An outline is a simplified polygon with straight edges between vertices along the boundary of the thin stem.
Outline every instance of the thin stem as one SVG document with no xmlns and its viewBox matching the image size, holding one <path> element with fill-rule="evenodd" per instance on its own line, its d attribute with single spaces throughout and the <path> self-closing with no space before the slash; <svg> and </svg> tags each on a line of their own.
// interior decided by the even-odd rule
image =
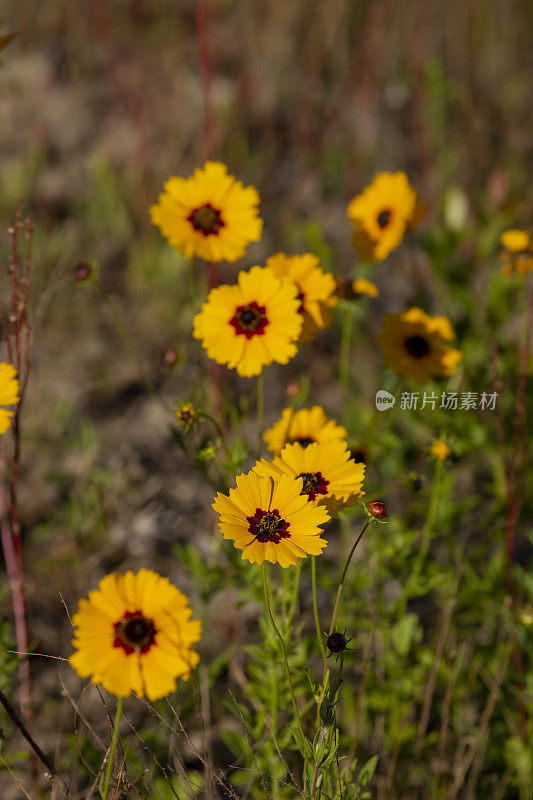
<svg viewBox="0 0 533 800">
<path fill-rule="evenodd" d="M 260 459 L 263 445 L 262 437 L 263 437 L 264 400 L 263 381 L 263 372 L 258 376 L 256 385 L 257 393 L 257 430 L 258 436 L 257 457 Z"/>
<path fill-rule="evenodd" d="M 367 520 L 351 549 L 345 564 L 339 584 L 333 610 L 331 622 L 328 634 L 328 638 L 333 633 L 339 604 L 347 573 L 351 560 L 356 549 L 371 521 Z M 325 689 L 327 668 L 326 658 L 324 657 L 323 681 L 322 682 L 322 701 Z"/>
<path fill-rule="evenodd" d="M 346 401 L 349 393 L 351 344 L 353 321 L 353 311 L 351 307 L 346 307 L 342 320 L 340 348 L 339 351 L 339 381 Z"/>
<path fill-rule="evenodd" d="M 115 753 L 118 737 L 119 726 L 122 713 L 123 702 L 123 698 L 119 697 L 117 700 L 117 708 L 115 718 L 112 738 L 105 775 L 105 782 L 101 800 L 108 800 L 111 776 L 113 767 Z"/>
<path fill-rule="evenodd" d="M 293 684 L 284 641 L 274 619 L 271 607 L 271 592 L 269 574 L 266 560 L 263 564 L 262 576 L 265 600 L 268 616 L 273 630 L 279 640 L 290 691 L 294 713 L 301 739 L 302 747 L 308 750 L 307 740 L 304 734 L 300 714 L 297 703 Z"/>
<path fill-rule="evenodd" d="M 301 562 L 299 562 L 296 568 L 296 572 L 295 577 L 293 588 L 291 601 L 288 613 L 288 625 L 291 625 L 295 610 L 298 598 L 298 594 L 301 571 Z"/>
<path fill-rule="evenodd" d="M 319 619 L 317 597 L 316 563 L 316 557 L 312 555 L 311 560 L 312 591 L 313 599 L 313 609 L 317 639 L 322 657 L 325 661 L 326 655 L 320 623 Z"/>
<path fill-rule="evenodd" d="M 221 426 L 214 416 L 204 411 L 199 411 L 199 417 L 203 418 L 210 422 L 215 428 L 217 432 L 221 442 L 222 446 L 227 457 L 231 459 L 231 454 L 227 445 L 225 435 Z"/>
</svg>

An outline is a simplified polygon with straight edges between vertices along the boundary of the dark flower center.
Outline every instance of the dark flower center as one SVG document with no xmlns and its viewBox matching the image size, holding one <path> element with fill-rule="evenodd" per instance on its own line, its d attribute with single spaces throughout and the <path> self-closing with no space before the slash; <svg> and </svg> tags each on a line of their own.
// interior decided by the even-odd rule
<svg viewBox="0 0 533 800">
<path fill-rule="evenodd" d="M 262 335 L 269 322 L 266 314 L 266 310 L 264 306 L 259 306 L 256 301 L 253 301 L 246 305 L 238 306 L 233 317 L 231 318 L 230 323 L 234 328 L 238 335 L 245 335 L 248 340 L 255 335 Z"/>
<path fill-rule="evenodd" d="M 304 303 L 303 303 L 305 295 L 301 290 L 296 298 L 300 301 L 300 307 L 299 305 L 298 311 L 299 313 L 303 313 L 304 309 Z"/>
<path fill-rule="evenodd" d="M 308 447 L 311 444 L 315 443 L 314 439 L 310 437 L 299 437 L 292 440 L 293 443 L 298 443 L 304 448 Z"/>
<path fill-rule="evenodd" d="M 329 481 L 325 479 L 320 471 L 316 472 L 300 473 L 297 477 L 303 478 L 302 494 L 307 494 L 310 501 L 314 501 L 318 494 L 327 494 L 327 486 L 329 485 Z"/>
<path fill-rule="evenodd" d="M 405 339 L 404 345 L 409 355 L 415 358 L 422 358 L 429 355 L 431 347 L 428 341 L 425 337 L 418 335 L 414 335 Z"/>
<path fill-rule="evenodd" d="M 385 209 L 378 214 L 377 219 L 378 224 L 381 229 L 384 229 L 389 224 L 391 216 L 391 210 Z"/>
<path fill-rule="evenodd" d="M 282 538 L 290 538 L 289 527 L 289 523 L 282 519 L 277 509 L 273 509 L 265 511 L 257 507 L 254 515 L 246 518 L 249 525 L 249 530 L 256 540 L 263 543 L 268 542 L 279 543 Z"/>
<path fill-rule="evenodd" d="M 195 230 L 199 231 L 205 236 L 212 234 L 218 234 L 220 230 L 225 224 L 221 217 L 221 213 L 209 203 L 193 210 L 187 219 L 193 226 Z"/>
<path fill-rule="evenodd" d="M 144 654 L 148 652 L 155 640 L 156 629 L 153 620 L 146 617 L 139 611 L 129 612 L 128 610 L 119 621 L 114 624 L 114 630 L 115 636 L 113 644 L 116 647 L 121 647 L 129 655 L 135 652 Z"/>
</svg>

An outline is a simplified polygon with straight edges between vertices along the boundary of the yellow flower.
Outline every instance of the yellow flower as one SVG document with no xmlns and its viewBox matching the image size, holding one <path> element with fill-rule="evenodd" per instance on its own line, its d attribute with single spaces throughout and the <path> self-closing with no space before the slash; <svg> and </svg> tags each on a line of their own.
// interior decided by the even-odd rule
<svg viewBox="0 0 533 800">
<path fill-rule="evenodd" d="M 455 336 L 448 318 L 441 316 L 431 317 L 419 308 L 414 307 L 402 314 L 387 313 L 383 318 L 382 329 L 377 339 L 389 366 L 397 374 L 409 377 L 421 384 L 427 382 L 436 376 L 452 376 L 462 357 L 461 352 L 444 344 Z"/>
<path fill-rule="evenodd" d="M 194 319 L 193 336 L 201 341 L 209 357 L 221 364 L 225 364 L 230 368 L 236 368 L 239 375 L 247 377 L 260 374 L 264 366 L 274 362 L 285 364 L 297 353 L 297 341 L 301 332 L 302 318 L 298 312 L 299 302 L 295 285 L 287 280 L 279 280 L 270 269 L 255 266 L 248 272 L 240 271 L 236 286 L 223 285 L 211 290 L 202 310 Z"/>
<path fill-rule="evenodd" d="M 294 283 L 297 287 L 300 304 L 299 310 L 304 320 L 300 341 L 309 342 L 319 330 L 327 327 L 331 324 L 332 316 L 330 309 L 336 305 L 337 299 L 334 294 L 336 285 L 335 279 L 331 273 L 324 272 L 320 266 L 318 257 L 310 253 L 300 255 L 288 256 L 281 252 L 267 259 L 266 266 L 274 271 L 278 278 L 286 278 Z"/>
<path fill-rule="evenodd" d="M 17 404 L 20 399 L 18 395 L 19 389 L 19 383 L 15 367 L 11 363 L 2 362 L 0 365 L 0 406 L 11 405 Z M 5 408 L 0 407 L 0 434 L 4 433 L 9 429 L 14 412 Z"/>
<path fill-rule="evenodd" d="M 357 278 L 352 283 L 352 289 L 355 295 L 365 295 L 374 298 L 379 296 L 379 291 L 376 285 L 370 281 L 364 278 Z"/>
<path fill-rule="evenodd" d="M 275 480 L 267 477 L 260 477 L 252 471 L 236 477 L 236 488 L 229 490 L 229 497 L 221 493 L 217 494 L 213 507 L 220 515 L 219 526 L 224 538 L 234 541 L 235 547 L 243 551 L 242 558 L 261 565 L 265 560 L 280 564 L 283 568 L 296 564 L 301 557 L 320 554 L 328 542 L 320 537 L 323 532 L 319 526 L 330 520 L 326 509 L 309 504 L 306 497 L 301 494 L 303 481 L 286 474 Z"/>
<path fill-rule="evenodd" d="M 73 621 L 75 627 L 73 645 L 76 651 L 68 661 L 82 679 L 91 676 L 92 683 L 100 684 L 109 692 L 119 697 L 127 697 L 131 691 L 155 701 L 175 690 L 177 677 L 187 681 L 192 669 L 199 663 L 199 656 L 192 647 L 200 639 L 201 621 L 192 621 L 188 598 L 167 579 L 148 569 L 142 569 L 136 574 L 130 571 L 123 574 L 113 573 L 101 579 L 98 589 L 90 592 L 88 599 L 81 599 Z"/>
<path fill-rule="evenodd" d="M 188 431 L 196 425 L 199 419 L 198 411 L 195 408 L 191 403 L 182 403 L 178 408 L 176 412 L 176 416 L 179 424 Z"/>
<path fill-rule="evenodd" d="M 172 177 L 165 183 L 163 192 L 159 195 L 157 204 L 150 207 L 151 220 L 173 246 L 189 258 L 197 255 L 209 262 L 235 261 L 243 255 L 248 244 L 261 238 L 263 222 L 258 215 L 259 196 L 254 187 L 244 187 L 242 183 L 227 173 L 227 167 L 219 162 L 207 161 L 203 168 L 197 168 L 191 178 Z"/>
<path fill-rule="evenodd" d="M 384 172 L 376 175 L 370 185 L 365 188 L 362 193 L 353 198 L 348 207 L 347 213 L 354 226 L 352 241 L 361 258 L 368 261 L 381 261 L 401 243 L 407 227 L 411 227 L 417 223 L 417 195 L 404 172 Z"/>
<path fill-rule="evenodd" d="M 526 232 L 519 229 L 509 229 L 500 235 L 500 259 L 502 267 L 502 273 L 509 276 L 514 270 L 518 274 L 522 275 L 533 269 L 533 244 L 530 235 Z"/>
<path fill-rule="evenodd" d="M 450 447 L 443 439 L 437 439 L 432 442 L 431 448 L 431 454 L 438 460 L 444 461 L 452 452 Z"/>
<path fill-rule="evenodd" d="M 263 438 L 270 452 L 274 455 L 278 455 L 286 444 L 297 442 L 304 447 L 315 442 L 323 442 L 333 440 L 345 440 L 347 436 L 346 429 L 327 417 L 322 407 L 317 405 L 309 409 L 302 409 L 297 411 L 291 407 L 284 409 L 281 417 L 272 427 L 265 431 Z"/>
<path fill-rule="evenodd" d="M 345 442 L 336 440 L 320 443 L 315 443 L 305 447 L 298 443 L 288 444 L 272 462 L 262 459 L 252 468 L 259 476 L 271 477 L 276 481 L 284 474 L 303 479 L 302 494 L 306 495 L 309 503 L 316 504 L 324 504 L 333 515 L 344 507 L 356 505 L 358 498 L 363 495 L 362 484 L 364 478 L 365 464 L 354 462 Z"/>
</svg>

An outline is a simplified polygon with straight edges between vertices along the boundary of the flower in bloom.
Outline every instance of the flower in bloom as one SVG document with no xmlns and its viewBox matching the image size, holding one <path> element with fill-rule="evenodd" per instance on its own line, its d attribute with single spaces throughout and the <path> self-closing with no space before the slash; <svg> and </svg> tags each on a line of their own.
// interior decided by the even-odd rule
<svg viewBox="0 0 533 800">
<path fill-rule="evenodd" d="M 407 228 L 415 226 L 419 222 L 420 206 L 417 202 L 417 193 L 410 185 L 405 172 L 382 172 L 375 176 L 371 184 L 364 189 L 362 193 L 354 197 L 348 206 L 347 213 L 354 227 L 352 241 L 361 258 L 367 261 L 381 261 L 400 244 Z"/>
<path fill-rule="evenodd" d="M 329 515 L 325 508 L 309 504 L 302 492 L 303 480 L 286 474 L 274 480 L 267 477 L 260 477 L 252 471 L 236 477 L 236 488 L 229 489 L 229 496 L 218 493 L 212 506 L 220 515 L 219 526 L 224 538 L 234 541 L 235 547 L 242 550 L 242 558 L 261 565 L 265 560 L 287 567 L 298 563 L 298 558 L 320 554 L 328 542 L 320 537 L 323 532 L 319 526 L 329 521 Z"/>
<path fill-rule="evenodd" d="M 20 399 L 18 394 L 19 390 L 19 383 L 15 367 L 11 363 L 1 362 L 0 367 L 0 434 L 4 433 L 9 429 L 14 412 L 2 406 L 13 405 L 18 403 Z"/>
<path fill-rule="evenodd" d="M 285 364 L 295 355 L 302 326 L 302 317 L 298 311 L 300 303 L 295 285 L 287 280 L 277 278 L 270 268 L 255 266 L 248 272 L 240 271 L 237 285 L 223 285 L 212 289 L 202 310 L 194 319 L 194 337 L 200 339 L 210 358 L 231 368 L 235 368 L 240 375 L 246 377 L 260 374 L 264 366 L 274 362 Z"/>
<path fill-rule="evenodd" d="M 253 469 L 259 475 L 279 480 L 281 475 L 289 475 L 303 480 L 302 491 L 310 504 L 324 504 L 333 515 L 346 506 L 353 506 L 363 494 L 362 485 L 364 477 L 365 465 L 353 461 L 345 442 L 336 440 L 311 444 L 305 448 L 299 443 L 289 444 L 271 462 L 265 459 L 258 461 Z"/>
<path fill-rule="evenodd" d="M 443 316 L 428 316 L 421 308 L 414 307 L 401 314 L 388 313 L 384 316 L 381 331 L 377 339 L 389 366 L 397 374 L 409 377 L 421 384 L 427 382 L 437 376 L 452 376 L 462 357 L 461 352 L 448 346 L 447 342 L 454 338 L 454 333 L 449 320 Z"/>
<path fill-rule="evenodd" d="M 356 300 L 364 296 L 374 298 L 379 296 L 379 291 L 376 285 L 370 281 L 364 278 L 358 278 L 351 281 L 338 278 L 336 280 L 337 285 L 336 289 L 338 297 L 351 301 Z"/>
<path fill-rule="evenodd" d="M 431 454 L 438 460 L 444 461 L 447 457 L 451 455 L 451 449 L 445 441 L 441 439 L 437 439 L 432 442 L 431 448 Z"/>
<path fill-rule="evenodd" d="M 319 330 L 328 327 L 332 320 L 331 308 L 335 306 L 337 302 L 335 295 L 336 282 L 332 274 L 324 271 L 320 266 L 318 257 L 310 253 L 288 256 L 281 252 L 267 259 L 266 264 L 279 278 L 286 278 L 293 282 L 297 287 L 300 304 L 299 311 L 302 315 L 304 320 L 300 341 L 309 342 Z"/>
<path fill-rule="evenodd" d="M 274 455 L 278 455 L 286 444 L 297 442 L 305 447 L 315 442 L 323 442 L 333 440 L 345 440 L 347 436 L 346 429 L 327 417 L 322 407 L 317 405 L 309 409 L 296 410 L 291 407 L 284 409 L 281 417 L 272 427 L 265 431 L 263 438 L 270 452 Z"/>
<path fill-rule="evenodd" d="M 183 403 L 177 408 L 176 414 L 177 420 L 180 425 L 188 431 L 196 425 L 199 419 L 199 413 L 191 403 Z"/>
<path fill-rule="evenodd" d="M 533 243 L 529 234 L 519 229 L 509 229 L 500 235 L 500 259 L 502 267 L 502 274 L 509 275 L 514 271 L 518 274 L 522 275 L 533 269 Z"/>
<path fill-rule="evenodd" d="M 243 255 L 248 244 L 260 240 L 263 222 L 258 215 L 259 195 L 253 186 L 246 187 L 227 172 L 227 167 L 219 162 L 207 161 L 203 168 L 197 168 L 190 178 L 172 177 L 165 183 L 164 190 L 150 210 L 151 220 L 173 246 L 189 258 L 196 255 L 210 262 L 235 261 Z"/>
<path fill-rule="evenodd" d="M 100 684 L 109 692 L 119 697 L 127 697 L 131 691 L 155 701 L 176 689 L 176 678 L 187 680 L 192 670 L 199 663 L 199 657 L 193 648 L 201 634 L 201 621 L 191 620 L 192 611 L 187 597 L 166 578 L 151 570 L 141 569 L 137 574 L 130 571 L 123 574 L 113 573 L 101 579 L 98 589 L 89 593 L 88 599 L 81 599 L 73 621 L 75 627 L 73 645 L 76 651 L 68 660 L 81 678 L 91 677 L 92 683 Z"/>
</svg>

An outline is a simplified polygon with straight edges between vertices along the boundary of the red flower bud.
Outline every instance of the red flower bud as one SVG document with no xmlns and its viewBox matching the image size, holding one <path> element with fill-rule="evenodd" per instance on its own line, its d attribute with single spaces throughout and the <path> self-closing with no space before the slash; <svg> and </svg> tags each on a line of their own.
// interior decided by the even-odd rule
<svg viewBox="0 0 533 800">
<path fill-rule="evenodd" d="M 92 268 L 90 264 L 86 262 L 79 262 L 75 269 L 74 280 L 77 282 L 83 282 L 89 279 L 92 275 Z"/>
<path fill-rule="evenodd" d="M 173 367 L 178 362 L 179 358 L 178 353 L 175 349 L 171 348 L 167 348 L 161 355 L 160 359 L 162 366 L 169 368 Z"/>
<path fill-rule="evenodd" d="M 373 516 L 379 519 L 386 517 L 388 513 L 387 508 L 384 502 L 380 501 L 372 501 L 368 507 Z"/>
</svg>

